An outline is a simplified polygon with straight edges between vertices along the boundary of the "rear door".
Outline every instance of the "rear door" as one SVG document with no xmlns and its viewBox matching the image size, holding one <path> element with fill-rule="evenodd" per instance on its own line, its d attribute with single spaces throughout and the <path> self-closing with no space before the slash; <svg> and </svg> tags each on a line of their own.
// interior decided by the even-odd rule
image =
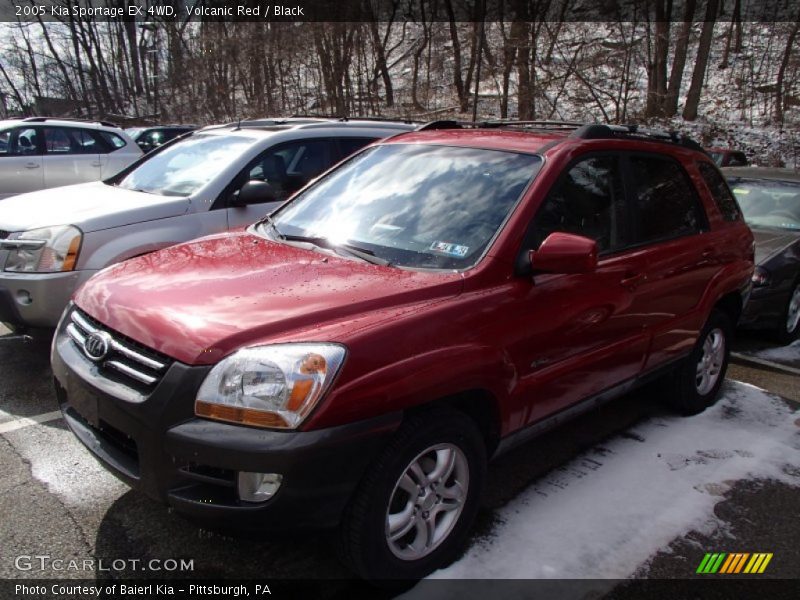
<svg viewBox="0 0 800 600">
<path fill-rule="evenodd" d="M 41 150 L 40 135 L 37 127 L 11 127 L 0 132 L 0 199 L 16 194 L 30 192 L 42 189 L 44 185 L 43 163 Z"/>
<path fill-rule="evenodd" d="M 681 163 L 670 157 L 661 154 L 631 153 L 626 160 L 627 181 L 633 198 L 633 243 L 637 245 L 642 259 L 641 279 L 637 291 L 640 301 L 647 309 L 643 318 L 652 338 L 646 369 L 655 368 L 689 353 L 703 324 L 699 306 L 708 282 L 716 272 L 718 251 L 709 230 L 707 217 L 695 187 Z"/>
<path fill-rule="evenodd" d="M 99 180 L 101 176 L 101 162 L 99 149 L 95 139 L 89 132 L 77 128 L 59 127 L 42 127 L 44 138 L 45 149 L 44 158 L 44 181 L 47 188 Z"/>
</svg>

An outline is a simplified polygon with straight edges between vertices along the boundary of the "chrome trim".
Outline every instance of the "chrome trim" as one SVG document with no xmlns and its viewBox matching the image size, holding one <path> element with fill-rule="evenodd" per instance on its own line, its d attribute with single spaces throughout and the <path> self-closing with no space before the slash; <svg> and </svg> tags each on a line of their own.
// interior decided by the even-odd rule
<svg viewBox="0 0 800 600">
<path fill-rule="evenodd" d="M 31 249 L 35 250 L 41 248 L 48 243 L 44 240 L 0 240 L 0 248 L 11 250 L 27 249 Z"/>
<path fill-rule="evenodd" d="M 98 331 L 98 329 L 94 327 L 80 315 L 77 311 L 73 310 L 71 314 L 71 320 L 79 327 L 84 331 L 89 334 L 94 333 Z"/>
<path fill-rule="evenodd" d="M 151 385 L 157 381 L 158 379 L 140 372 L 120 362 L 111 360 L 104 363 L 104 366 L 114 369 L 144 384 Z"/>
<path fill-rule="evenodd" d="M 154 370 L 160 371 L 166 368 L 167 365 L 163 363 L 150 358 L 128 347 L 123 345 L 112 338 L 111 345 L 112 349 L 115 350 L 126 357 Z"/>
<path fill-rule="evenodd" d="M 82 347 L 85 345 L 85 337 L 72 322 L 66 328 L 67 333 L 71 339 Z"/>
<path fill-rule="evenodd" d="M 79 348 L 87 355 L 85 346 L 89 336 L 93 334 L 102 334 L 108 337 L 110 350 L 118 355 L 117 358 L 124 358 L 153 371 L 161 373 L 168 367 L 167 363 L 153 359 L 121 342 L 115 339 L 114 335 L 93 325 L 77 310 L 73 310 L 70 315 L 71 322 L 65 328 L 66 333 Z M 159 377 L 151 375 L 119 360 L 104 360 L 99 366 L 113 369 L 140 383 L 147 385 L 153 385 L 159 381 Z"/>
</svg>

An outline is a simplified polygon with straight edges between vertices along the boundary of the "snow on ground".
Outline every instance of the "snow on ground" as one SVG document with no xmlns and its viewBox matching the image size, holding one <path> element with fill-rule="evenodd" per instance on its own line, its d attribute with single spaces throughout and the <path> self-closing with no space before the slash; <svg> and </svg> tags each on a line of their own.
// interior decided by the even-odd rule
<svg viewBox="0 0 800 600">
<path fill-rule="evenodd" d="M 794 364 L 800 360 L 800 339 L 789 345 L 779 347 L 769 348 L 762 350 L 745 352 L 747 355 L 766 360 L 782 363 Z"/>
<path fill-rule="evenodd" d="M 712 509 L 733 481 L 746 478 L 775 479 L 800 487 L 797 468 L 800 463 L 800 428 L 794 423 L 797 416 L 783 401 L 747 384 L 727 381 L 723 396 L 715 406 L 692 418 L 662 417 L 651 419 L 593 449 L 545 477 L 498 512 L 501 523 L 489 537 L 475 541 L 462 559 L 431 576 L 435 578 L 503 579 L 542 578 L 610 579 L 630 577 L 647 558 L 667 547 L 671 540 L 692 530 L 709 533 L 719 526 Z M 409 597 L 424 596 L 424 585 L 409 593 Z"/>
</svg>

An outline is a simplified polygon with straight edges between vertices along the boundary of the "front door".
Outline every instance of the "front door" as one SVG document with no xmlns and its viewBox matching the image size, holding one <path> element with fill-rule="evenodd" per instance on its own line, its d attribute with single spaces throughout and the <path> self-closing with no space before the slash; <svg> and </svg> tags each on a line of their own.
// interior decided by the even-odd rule
<svg viewBox="0 0 800 600">
<path fill-rule="evenodd" d="M 250 225 L 270 212 L 298 190 L 333 164 L 335 157 L 331 140 L 320 139 L 318 140 L 299 140 L 287 143 L 268 149 L 251 162 L 236 178 L 229 197 L 233 198 L 241 187 L 247 182 L 253 180 L 265 181 L 271 184 L 276 194 L 274 200 L 241 206 L 237 206 L 230 202 L 227 208 L 229 229 Z"/>
<path fill-rule="evenodd" d="M 15 127 L 0 131 L 0 199 L 17 194 L 41 190 L 44 184 L 43 165 L 38 129 L 34 127 Z"/>
<path fill-rule="evenodd" d="M 646 260 L 632 244 L 627 202 L 623 185 L 621 156 L 615 153 L 585 155 L 569 165 L 546 197 L 533 220 L 523 250 L 536 249 L 549 234 L 559 231 L 585 236 L 597 241 L 600 257 L 597 270 L 586 274 L 547 274 L 534 272 L 532 277 L 518 277 L 512 289 L 509 310 L 504 311 L 510 332 L 516 326 L 515 342 L 507 348 L 519 378 L 515 395 L 516 427 L 532 423 L 568 407 L 578 401 L 611 389 L 634 378 L 642 369 L 648 346 L 648 333 L 643 315 L 648 309 L 642 302 L 638 292 Z"/>
</svg>

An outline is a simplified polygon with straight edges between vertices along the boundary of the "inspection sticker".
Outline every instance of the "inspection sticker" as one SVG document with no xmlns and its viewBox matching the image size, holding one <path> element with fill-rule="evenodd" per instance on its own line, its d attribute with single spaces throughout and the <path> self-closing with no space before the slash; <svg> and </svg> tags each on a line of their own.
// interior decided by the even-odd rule
<svg viewBox="0 0 800 600">
<path fill-rule="evenodd" d="M 451 243 L 439 241 L 436 241 L 431 244 L 430 249 L 431 250 L 452 256 L 462 258 L 466 256 L 470 247 Z"/>
</svg>

